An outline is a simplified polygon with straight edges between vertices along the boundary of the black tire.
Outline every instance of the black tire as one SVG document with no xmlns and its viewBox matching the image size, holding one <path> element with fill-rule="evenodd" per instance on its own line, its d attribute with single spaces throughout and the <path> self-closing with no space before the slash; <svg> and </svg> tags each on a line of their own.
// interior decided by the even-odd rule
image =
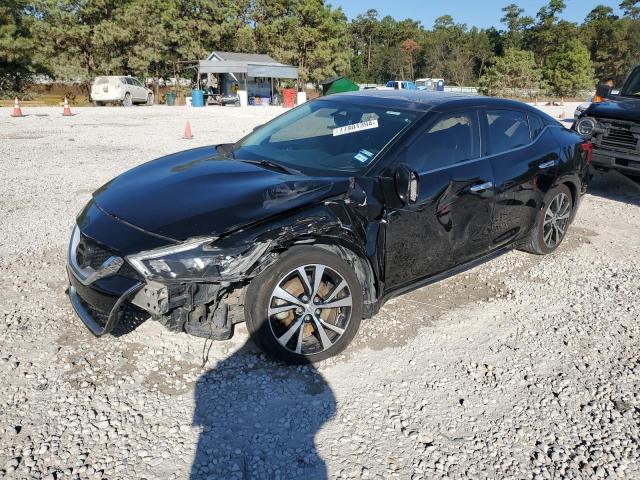
<svg viewBox="0 0 640 480">
<path fill-rule="evenodd" d="M 561 244 L 565 237 L 568 229 L 573 211 L 573 203 L 571 193 L 569 189 L 566 185 L 560 185 L 550 190 L 544 197 L 543 205 L 536 218 L 534 227 L 532 229 L 529 236 L 519 248 L 530 253 L 541 255 L 552 253 Z M 560 207 L 562 215 L 553 218 L 553 211 L 561 200 L 563 203 Z M 568 205 L 563 202 L 568 202 Z M 552 222 L 551 226 L 548 225 Z"/>
<path fill-rule="evenodd" d="M 126 107 L 131 107 L 133 104 L 132 98 L 130 93 L 128 92 L 127 92 L 124 97 L 122 103 L 123 106 Z"/>
<path fill-rule="evenodd" d="M 100 101 L 96 101 L 94 102 L 96 107 L 101 107 L 105 106 L 105 102 Z"/>
<path fill-rule="evenodd" d="M 154 95 L 153 93 L 149 93 L 147 97 L 146 105 L 149 106 L 153 106 L 154 104 Z"/>
<path fill-rule="evenodd" d="M 336 355 L 345 349 L 357 333 L 362 318 L 363 304 L 362 288 L 352 267 L 342 259 L 330 252 L 321 248 L 306 246 L 297 246 L 284 253 L 277 262 L 252 280 L 248 288 L 245 301 L 245 316 L 248 330 L 253 340 L 269 355 L 292 364 L 305 364 L 317 362 Z M 282 301 L 276 294 L 276 287 L 283 288 L 299 301 L 305 299 L 309 289 L 318 293 L 321 303 L 316 305 L 313 298 L 308 298 L 307 308 L 311 309 L 319 307 L 326 301 L 326 305 L 350 300 L 351 305 L 334 308 L 318 309 L 310 315 L 302 307 L 290 308 L 295 303 Z M 303 267 L 308 282 L 305 288 L 300 276 L 294 272 Z M 276 309 L 283 308 L 288 310 L 275 315 L 269 315 L 270 308 Z M 316 290 L 315 276 L 319 272 L 320 281 Z M 342 280 L 347 284 L 339 290 L 335 284 L 342 285 Z M 324 327 L 327 323 L 331 323 L 330 328 Z M 281 334 L 277 339 L 276 329 Z M 284 320 L 277 317 L 285 315 Z M 286 338 L 283 345 L 279 342 Z M 318 266 L 324 267 L 321 271 Z"/>
</svg>

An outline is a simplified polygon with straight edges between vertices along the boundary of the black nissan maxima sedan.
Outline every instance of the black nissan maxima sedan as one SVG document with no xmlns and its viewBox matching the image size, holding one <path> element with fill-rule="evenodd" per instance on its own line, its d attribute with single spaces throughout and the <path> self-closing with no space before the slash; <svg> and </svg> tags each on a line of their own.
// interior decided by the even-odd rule
<svg viewBox="0 0 640 480">
<path fill-rule="evenodd" d="M 562 241 L 586 190 L 592 145 L 545 114 L 525 104 L 502 99 L 461 96 L 443 93 L 367 91 L 334 95 L 308 102 L 268 122 L 237 142 L 187 150 L 146 163 L 120 175 L 96 191 L 77 218 L 68 250 L 69 296 L 76 313 L 96 336 L 111 332 L 122 317 L 132 312 L 152 317 L 170 329 L 219 340 L 231 338 L 236 324 L 245 320 L 251 336 L 267 353 L 291 363 L 315 362 L 337 354 L 354 338 L 362 319 L 373 317 L 387 299 L 459 272 L 514 248 L 544 255 L 554 251 Z"/>
</svg>

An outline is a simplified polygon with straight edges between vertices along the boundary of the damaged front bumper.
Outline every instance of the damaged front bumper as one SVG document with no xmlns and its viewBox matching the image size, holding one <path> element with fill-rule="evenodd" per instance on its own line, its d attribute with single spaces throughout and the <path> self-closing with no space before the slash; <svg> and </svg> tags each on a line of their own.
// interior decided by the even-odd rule
<svg viewBox="0 0 640 480">
<path fill-rule="evenodd" d="M 122 292 L 114 291 L 107 291 L 83 285 L 70 267 L 68 267 L 68 275 L 70 283 L 68 293 L 72 306 L 78 316 L 94 335 L 98 337 L 111 332 L 119 322 L 131 298 L 144 286 L 139 281 Z"/>
<path fill-rule="evenodd" d="M 103 254 L 100 260 L 107 259 L 94 267 L 79 264 L 77 251 L 82 233 L 76 227 L 69 246 L 67 270 L 70 284 L 68 293 L 72 306 L 79 317 L 94 335 L 99 336 L 112 332 L 129 308 L 144 312 L 170 329 L 220 340 L 230 338 L 233 333 L 233 325 L 243 320 L 241 292 L 254 266 L 259 265 L 263 267 L 269 263 L 268 242 L 255 244 L 233 259 L 228 258 L 219 278 L 190 279 L 186 281 L 175 280 L 165 282 L 147 278 L 136 271 L 129 262 L 116 255 Z"/>
</svg>

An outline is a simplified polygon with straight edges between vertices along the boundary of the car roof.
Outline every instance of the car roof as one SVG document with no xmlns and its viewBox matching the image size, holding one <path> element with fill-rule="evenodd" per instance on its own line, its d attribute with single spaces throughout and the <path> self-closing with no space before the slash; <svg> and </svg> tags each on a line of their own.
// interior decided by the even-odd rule
<svg viewBox="0 0 640 480">
<path fill-rule="evenodd" d="M 490 97 L 451 92 L 432 92 L 416 90 L 369 90 L 365 90 L 331 95 L 331 99 L 377 106 L 384 106 L 392 108 L 401 108 L 425 112 L 430 111 L 442 111 L 454 108 L 476 107 L 480 106 L 498 108 L 523 109 L 541 114 L 542 112 L 522 102 L 494 97 Z"/>
</svg>

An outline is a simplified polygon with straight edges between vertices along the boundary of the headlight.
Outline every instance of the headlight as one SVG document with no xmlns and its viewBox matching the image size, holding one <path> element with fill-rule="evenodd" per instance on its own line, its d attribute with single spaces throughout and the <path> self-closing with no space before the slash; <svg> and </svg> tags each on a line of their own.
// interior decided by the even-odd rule
<svg viewBox="0 0 640 480">
<path fill-rule="evenodd" d="M 587 137 L 591 135 L 596 127 L 597 124 L 594 118 L 588 117 L 584 117 L 579 119 L 576 125 L 576 131 L 581 135 Z"/>
<path fill-rule="evenodd" d="M 228 264 L 245 251 L 247 247 L 227 249 L 222 250 L 211 245 L 217 238 L 200 238 L 191 239 L 177 245 L 142 252 L 126 257 L 127 261 L 139 272 L 147 278 L 158 280 L 192 281 L 214 279 L 219 278 Z"/>
</svg>

